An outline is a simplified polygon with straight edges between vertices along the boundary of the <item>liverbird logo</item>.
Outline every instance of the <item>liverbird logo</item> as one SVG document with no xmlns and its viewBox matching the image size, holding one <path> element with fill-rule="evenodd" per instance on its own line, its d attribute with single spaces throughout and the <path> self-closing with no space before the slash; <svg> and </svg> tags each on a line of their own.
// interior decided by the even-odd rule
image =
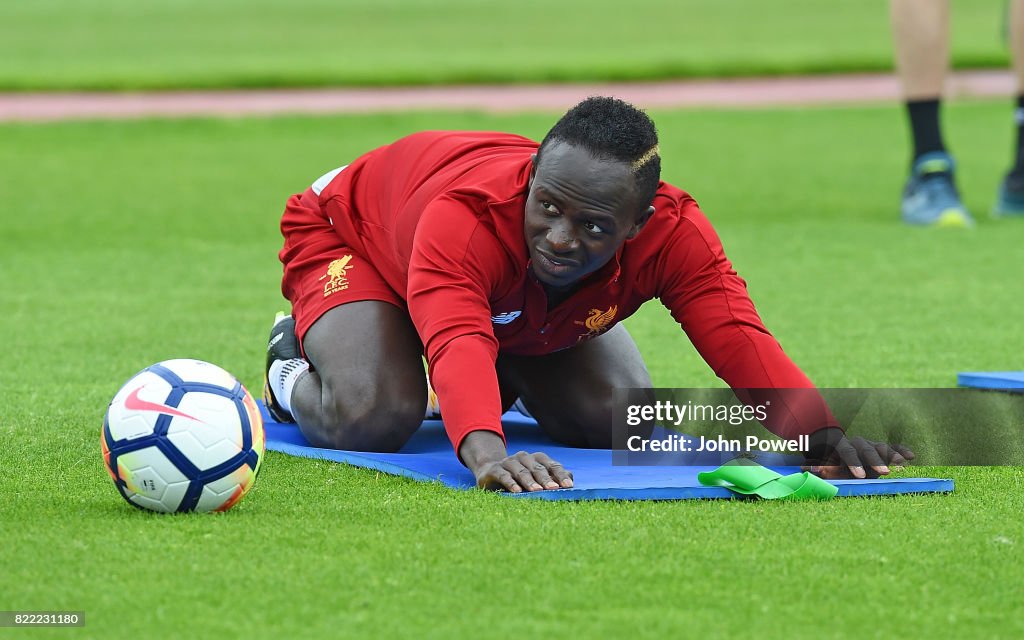
<svg viewBox="0 0 1024 640">
<path fill-rule="evenodd" d="M 575 321 L 575 324 L 583 326 L 589 331 L 579 336 L 578 342 L 593 338 L 607 331 L 613 322 L 617 313 L 617 305 L 612 305 L 607 310 L 603 311 L 599 309 L 591 309 L 587 318 L 583 321 Z"/>
<path fill-rule="evenodd" d="M 318 279 L 323 280 L 328 279 L 324 286 L 324 297 L 340 291 L 346 290 L 349 285 L 347 278 L 347 271 L 353 268 L 353 265 L 349 265 L 353 255 L 347 255 L 340 259 L 334 260 L 328 265 L 326 274 Z"/>
</svg>

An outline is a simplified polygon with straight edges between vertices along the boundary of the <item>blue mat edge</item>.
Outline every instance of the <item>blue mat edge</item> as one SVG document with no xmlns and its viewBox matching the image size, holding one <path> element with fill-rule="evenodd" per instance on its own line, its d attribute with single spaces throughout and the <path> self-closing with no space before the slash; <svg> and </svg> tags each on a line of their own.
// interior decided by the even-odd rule
<svg viewBox="0 0 1024 640">
<path fill-rule="evenodd" d="M 505 497 L 553 501 L 614 500 L 632 501 L 643 500 L 659 501 L 689 499 L 748 499 L 721 487 L 699 486 L 678 487 L 573 489 L 518 493 L 498 492 Z M 345 463 L 423 482 L 441 482 L 440 475 L 434 476 L 422 473 L 357 453 L 300 446 L 268 440 L 266 449 L 294 456 Z M 898 495 L 918 493 L 947 493 L 955 491 L 953 479 L 921 478 L 902 478 L 897 481 L 877 480 L 841 480 L 831 481 L 839 488 L 837 497 L 859 497 L 877 495 Z M 459 488 L 444 484 L 454 490 Z"/>
<path fill-rule="evenodd" d="M 395 464 L 345 451 L 312 447 L 307 447 L 267 440 L 266 449 L 298 457 L 323 460 L 333 462 L 339 462 L 362 468 L 367 468 L 393 475 L 407 477 L 417 481 L 428 482 L 440 482 L 439 476 L 433 476 L 408 469 Z"/>
<path fill-rule="evenodd" d="M 634 489 L 617 489 L 554 491 L 531 492 L 518 494 L 502 493 L 508 497 L 547 500 L 551 501 L 601 499 L 656 501 L 663 500 L 700 499 L 755 499 L 735 493 L 721 487 L 693 487 Z M 954 491 L 953 479 L 907 478 L 896 482 L 872 480 L 870 485 L 856 483 L 842 484 L 846 481 L 832 481 L 840 489 L 836 497 L 855 497 L 901 495 L 920 493 L 950 493 Z M 883 487 L 888 490 L 883 492 L 875 491 Z"/>
<path fill-rule="evenodd" d="M 688 499 L 754 499 L 717 486 L 690 485 L 675 487 L 614 488 L 578 488 L 517 493 L 497 492 L 504 497 L 558 501 L 609 500 L 638 501 L 662 501 Z M 377 458 L 379 454 L 317 448 L 272 440 L 268 434 L 266 449 L 292 456 L 344 463 L 422 482 L 437 482 L 448 488 L 458 490 L 474 490 L 463 481 L 457 484 L 444 482 L 444 473 L 428 474 Z M 953 479 L 919 478 L 891 479 L 860 480 L 854 479 L 829 481 L 838 487 L 837 497 L 858 497 L 874 495 L 895 495 L 919 493 L 952 493 L 955 488 Z M 536 424 L 531 418 L 511 412 L 503 416 L 504 423 Z M 265 420 L 271 420 L 261 400 L 258 405 Z M 780 472 L 789 471 L 777 467 Z"/>
<path fill-rule="evenodd" d="M 1024 371 L 993 371 L 989 372 L 958 372 L 957 381 L 958 386 L 968 388 L 1002 390 L 1019 391 L 1024 391 Z"/>
</svg>

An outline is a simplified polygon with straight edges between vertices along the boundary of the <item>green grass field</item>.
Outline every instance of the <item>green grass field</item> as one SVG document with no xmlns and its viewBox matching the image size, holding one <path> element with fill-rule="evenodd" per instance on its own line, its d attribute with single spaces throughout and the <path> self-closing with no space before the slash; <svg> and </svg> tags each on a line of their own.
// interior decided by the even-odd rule
<svg viewBox="0 0 1024 640">
<path fill-rule="evenodd" d="M 513 4 L 480 0 L 290 0 L 167 0 L 163 2 L 38 0 L 0 3 L 0 90 L 225 88 L 234 87 L 420 84 L 461 82 L 596 81 L 892 69 L 888 0 L 635 0 L 625 4 L 616 0 L 522 0 Z M 959 67 L 1006 66 L 1008 55 L 1003 36 L 1003 3 L 990 0 L 956 0 L 953 4 L 953 59 Z"/>
<path fill-rule="evenodd" d="M 421 128 L 488 128 L 541 136 L 558 114 L 511 117 L 425 113 L 366 117 L 166 121 L 1 126 L 0 330 L 7 355 L 0 382 L 0 608 L 85 610 L 86 629 L 51 631 L 52 637 L 464 637 L 525 635 L 551 637 L 1020 637 L 1020 585 L 1024 580 L 1024 472 L 1019 468 L 913 469 L 957 480 L 955 495 L 849 499 L 820 503 L 721 502 L 546 504 L 441 488 L 337 465 L 269 454 L 254 492 L 228 514 L 162 517 L 133 510 L 119 497 L 102 467 L 98 438 L 106 403 L 132 373 L 163 358 L 195 357 L 219 363 L 257 391 L 262 375 L 263 344 L 273 312 L 280 308 L 277 220 L 287 196 L 366 149 Z M 907 164 L 903 114 L 894 107 L 653 113 L 662 135 L 666 178 L 693 192 L 715 224 L 770 328 L 820 386 L 953 387 L 958 369 L 1021 369 L 1019 319 L 1024 311 L 1019 274 L 1024 221 L 993 221 L 983 215 L 973 233 L 908 229 L 897 222 L 898 194 Z M 945 114 L 967 204 L 982 215 L 1010 158 L 1010 106 L 980 102 L 953 104 Z M 700 387 L 717 383 L 666 313 L 652 305 L 629 321 L 658 385 Z"/>
</svg>

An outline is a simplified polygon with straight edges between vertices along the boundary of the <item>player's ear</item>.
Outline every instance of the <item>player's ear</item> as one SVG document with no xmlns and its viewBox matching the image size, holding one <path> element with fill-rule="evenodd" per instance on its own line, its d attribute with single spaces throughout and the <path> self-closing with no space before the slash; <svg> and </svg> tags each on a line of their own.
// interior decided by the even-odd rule
<svg viewBox="0 0 1024 640">
<path fill-rule="evenodd" d="M 649 220 L 656 210 L 653 206 L 650 206 L 639 215 L 627 235 L 626 239 L 632 239 L 639 233 Z"/>
<path fill-rule="evenodd" d="M 528 188 L 531 188 L 533 182 L 535 178 L 537 167 L 537 153 L 533 153 L 530 158 L 531 160 L 531 167 L 529 179 Z"/>
</svg>

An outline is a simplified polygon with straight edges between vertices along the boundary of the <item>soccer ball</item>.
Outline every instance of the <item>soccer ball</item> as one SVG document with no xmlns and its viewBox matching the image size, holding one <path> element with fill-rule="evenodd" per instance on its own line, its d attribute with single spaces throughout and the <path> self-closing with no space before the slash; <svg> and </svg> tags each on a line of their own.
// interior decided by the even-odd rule
<svg viewBox="0 0 1024 640">
<path fill-rule="evenodd" d="M 265 438 L 261 415 L 250 393 L 229 373 L 217 366 L 200 360 L 178 359 L 157 363 L 136 374 L 115 395 L 106 412 L 101 441 L 103 458 L 107 469 L 121 495 L 134 506 L 159 512 L 224 511 L 236 504 L 253 485 L 265 453 Z"/>
</svg>

